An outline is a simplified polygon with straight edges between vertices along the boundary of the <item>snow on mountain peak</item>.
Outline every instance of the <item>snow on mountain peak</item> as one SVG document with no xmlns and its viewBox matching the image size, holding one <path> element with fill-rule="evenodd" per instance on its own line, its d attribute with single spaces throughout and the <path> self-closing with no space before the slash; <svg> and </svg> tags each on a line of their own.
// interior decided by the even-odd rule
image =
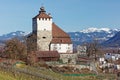
<svg viewBox="0 0 120 80">
<path fill-rule="evenodd" d="M 17 33 L 12 33 L 13 36 L 17 35 L 15 34 Z"/>
<path fill-rule="evenodd" d="M 87 33 L 94 32 L 99 32 L 104 31 L 110 33 L 111 31 L 110 30 L 112 29 L 106 28 L 92 28 L 94 27 L 86 29 L 85 29 L 79 32 Z"/>
<path fill-rule="evenodd" d="M 108 32 L 112 29 L 106 28 L 101 28 L 98 30 L 102 30 Z"/>
<path fill-rule="evenodd" d="M 120 29 L 112 29 L 115 31 L 120 31 Z"/>
</svg>

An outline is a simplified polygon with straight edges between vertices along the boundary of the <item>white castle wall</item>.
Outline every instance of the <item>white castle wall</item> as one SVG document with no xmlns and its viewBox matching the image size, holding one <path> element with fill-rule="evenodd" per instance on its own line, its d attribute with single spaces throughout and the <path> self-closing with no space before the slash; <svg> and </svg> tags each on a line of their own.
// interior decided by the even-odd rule
<svg viewBox="0 0 120 80">
<path fill-rule="evenodd" d="M 39 18 L 41 19 L 37 18 L 37 30 L 40 31 L 42 30 L 43 32 L 43 30 L 52 31 L 52 19 L 46 18 L 48 19 L 43 18 Z"/>
<path fill-rule="evenodd" d="M 51 51 L 54 51 L 55 50 L 59 52 L 60 53 L 73 53 L 73 45 L 71 44 L 51 44 Z"/>
<path fill-rule="evenodd" d="M 40 50 L 45 51 L 49 51 L 49 45 L 52 39 L 52 19 L 50 18 L 36 18 L 38 19 L 33 19 L 33 31 L 36 32 L 37 32 L 37 50 L 40 51 Z"/>
</svg>

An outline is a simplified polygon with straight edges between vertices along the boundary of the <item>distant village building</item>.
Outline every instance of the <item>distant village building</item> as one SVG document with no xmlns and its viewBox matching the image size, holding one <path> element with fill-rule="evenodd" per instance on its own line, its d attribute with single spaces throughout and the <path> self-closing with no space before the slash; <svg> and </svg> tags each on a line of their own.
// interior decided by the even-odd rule
<svg viewBox="0 0 120 80">
<path fill-rule="evenodd" d="M 114 61 L 120 59 L 120 54 L 116 53 L 106 53 L 105 55 L 104 53 L 105 59 L 110 59 Z"/>
<path fill-rule="evenodd" d="M 77 51 L 78 57 L 80 55 L 84 55 L 84 56 L 88 54 L 86 54 L 87 48 L 88 47 L 79 45 L 77 47 Z"/>
</svg>

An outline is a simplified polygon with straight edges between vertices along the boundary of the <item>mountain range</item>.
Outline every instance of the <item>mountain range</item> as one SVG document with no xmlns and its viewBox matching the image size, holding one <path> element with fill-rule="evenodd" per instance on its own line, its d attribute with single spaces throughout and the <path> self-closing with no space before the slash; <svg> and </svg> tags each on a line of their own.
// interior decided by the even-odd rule
<svg viewBox="0 0 120 80">
<path fill-rule="evenodd" d="M 24 31 L 15 31 L 17 32 L 12 32 L 5 34 L 1 35 L 0 38 L 1 42 L 3 40 L 8 40 L 15 37 L 18 38 L 20 38 L 27 35 Z"/>
<path fill-rule="evenodd" d="M 0 38 L 0 45 L 3 45 L 5 41 L 6 41 L 13 38 L 18 38 L 20 40 L 24 40 L 25 36 L 29 33 L 25 33 L 24 31 L 15 31 L 17 32 L 12 32 L 5 34 L 1 35 Z"/>
<path fill-rule="evenodd" d="M 82 44 L 88 42 L 93 42 L 91 41 L 96 40 L 100 43 L 104 43 L 103 42 L 107 41 L 120 31 L 120 29 L 116 29 L 102 28 L 90 28 L 77 32 L 68 32 L 74 44 L 79 45 L 77 44 Z"/>
<path fill-rule="evenodd" d="M 107 48 L 107 46 L 114 47 L 120 47 L 120 32 L 119 32 L 114 35 L 116 36 L 114 36 L 108 40 L 102 43 L 102 45 L 106 46 Z"/>
<path fill-rule="evenodd" d="M 120 29 L 116 29 L 102 28 L 89 28 L 81 31 L 72 32 L 68 32 L 68 33 L 70 36 L 72 40 L 74 45 L 77 45 L 82 44 L 88 42 L 93 42 L 91 41 L 96 40 L 101 44 L 109 45 L 108 44 L 111 46 L 112 45 L 115 45 L 113 44 L 110 45 L 111 42 L 112 44 L 113 40 L 115 42 L 116 40 L 116 44 L 120 43 L 120 31 L 119 33 Z M 21 41 L 24 37 L 25 36 L 29 34 L 23 31 L 15 31 L 17 32 L 13 32 L 6 34 L 0 36 L 0 42 L 3 42 L 10 39 L 15 37 L 21 39 Z"/>
</svg>

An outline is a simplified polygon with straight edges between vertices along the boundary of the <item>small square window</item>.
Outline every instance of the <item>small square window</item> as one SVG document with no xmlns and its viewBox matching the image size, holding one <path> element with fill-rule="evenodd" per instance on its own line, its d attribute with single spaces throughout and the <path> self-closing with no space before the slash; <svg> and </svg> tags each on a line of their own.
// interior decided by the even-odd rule
<svg viewBox="0 0 120 80">
<path fill-rule="evenodd" d="M 61 49 L 61 47 L 58 48 Z"/>
</svg>

